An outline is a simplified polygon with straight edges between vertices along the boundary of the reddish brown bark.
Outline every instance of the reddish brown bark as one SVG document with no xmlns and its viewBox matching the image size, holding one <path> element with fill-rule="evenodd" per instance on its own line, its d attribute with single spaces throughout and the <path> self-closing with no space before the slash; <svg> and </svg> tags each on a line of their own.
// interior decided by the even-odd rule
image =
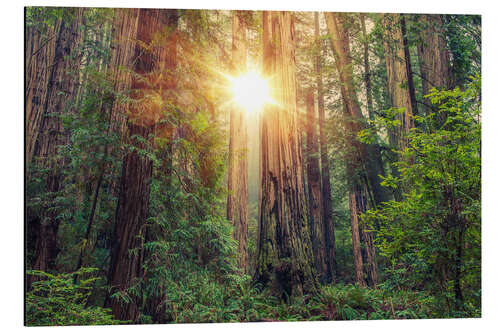
<svg viewBox="0 0 500 333">
<path fill-rule="evenodd" d="M 131 63 L 134 49 L 134 41 L 137 30 L 138 9 L 115 9 L 114 14 L 111 34 L 113 39 L 111 43 L 111 54 L 109 66 L 105 67 L 100 63 L 101 70 L 106 72 L 109 79 L 113 84 L 115 93 L 119 95 L 130 88 L 130 74 L 122 68 Z M 100 163 L 99 170 L 99 174 L 94 190 L 86 232 L 83 240 L 85 245 L 82 247 L 75 271 L 84 266 L 84 258 L 86 250 L 88 246 L 101 187 L 107 171 L 107 158 L 110 153 L 109 146 L 106 144 L 104 148 L 104 157 Z M 124 103 L 122 103 L 113 96 L 109 102 L 101 103 L 101 112 L 107 114 L 108 121 L 107 130 L 107 137 L 113 132 L 120 135 L 125 124 L 125 112 Z M 117 184 L 113 183 L 114 192 L 118 195 Z M 75 282 L 78 276 L 75 275 Z M 92 186 L 91 182 L 88 186 Z"/>
<path fill-rule="evenodd" d="M 247 146 L 247 127 L 245 110 L 235 105 L 231 108 L 230 117 L 229 159 L 228 174 L 228 183 L 227 216 L 228 220 L 232 221 L 234 228 L 233 237 L 238 243 L 238 266 L 246 273 L 248 269 L 248 167 Z M 243 13 L 236 11 L 233 14 L 232 31 L 232 53 L 234 76 L 242 75 L 246 69 L 246 28 L 244 20 Z"/>
<path fill-rule="evenodd" d="M 40 74 L 44 69 L 35 66 L 31 68 L 33 77 L 32 88 L 27 89 L 27 149 L 27 166 L 31 157 L 36 158 L 39 166 L 50 170 L 45 180 L 47 194 L 53 197 L 62 189 L 63 183 L 61 172 L 65 162 L 58 153 L 59 147 L 69 143 L 69 135 L 63 127 L 60 116 L 68 111 L 69 103 L 75 96 L 78 84 L 78 77 L 74 70 L 74 63 L 79 63 L 80 54 L 78 47 L 81 40 L 81 35 L 77 33 L 79 25 L 82 23 L 84 8 L 74 8 L 69 11 L 71 16 L 60 20 L 55 27 L 55 36 L 54 51 L 47 50 L 39 52 L 46 52 L 45 57 L 48 57 L 53 53 L 52 61 L 45 58 L 43 63 L 36 66 L 49 66 L 51 72 Z M 52 202 L 49 206 L 44 207 L 44 211 L 38 216 L 28 216 L 28 229 L 35 232 L 34 259 L 31 269 L 46 271 L 55 269 L 56 259 L 59 252 L 57 237 L 60 221 L 56 204 Z M 35 279 L 31 277 L 28 280 L 28 288 Z M 41 106 L 37 101 L 38 96 L 44 102 Z"/>
<path fill-rule="evenodd" d="M 359 192 L 349 191 L 349 206 L 350 212 L 351 230 L 353 250 L 354 264 L 356 280 L 356 283 L 361 286 L 365 286 L 365 283 L 363 273 L 363 265 L 361 247 L 358 214 L 359 216 L 358 205 L 358 200 Z"/>
<path fill-rule="evenodd" d="M 423 29 L 420 35 L 420 40 L 417 47 L 422 83 L 422 88 L 424 96 L 428 94 L 432 88 L 442 88 L 447 89 L 451 88 L 451 79 L 452 75 L 450 63 L 450 55 L 446 46 L 446 42 L 444 38 L 443 23 L 442 19 L 440 15 L 417 15 L 418 22 L 422 24 Z M 431 105 L 428 100 L 426 105 Z"/>
<path fill-rule="evenodd" d="M 360 218 L 360 214 L 367 210 L 367 190 L 366 186 L 357 186 L 354 191 L 349 192 L 349 200 L 352 238 L 356 283 L 362 286 L 366 285 L 367 280 L 371 286 L 375 286 L 378 282 L 378 271 L 376 261 L 375 247 L 373 241 L 373 232 L 366 229 Z M 361 242 L 363 242 L 365 246 L 364 250 L 365 256 L 365 260 L 363 260 L 363 252 L 361 248 Z M 366 271 L 367 275 L 365 280 L 363 262 L 366 261 Z"/>
<path fill-rule="evenodd" d="M 262 284 L 270 286 L 281 295 L 299 295 L 316 290 L 317 286 L 308 227 L 306 202 L 302 169 L 302 157 L 299 136 L 298 119 L 296 103 L 296 84 L 294 38 L 294 30 L 291 12 L 263 12 L 263 22 L 264 70 L 266 75 L 271 76 L 273 93 L 278 106 L 267 106 L 262 116 L 261 146 L 262 150 L 261 171 L 262 193 L 259 239 L 255 279 Z"/>
<path fill-rule="evenodd" d="M 114 84 L 114 88 L 117 93 L 119 98 L 114 101 L 112 109 L 112 117 L 111 121 L 112 127 L 112 132 L 117 133 L 123 138 L 126 131 L 126 105 L 121 98 L 125 92 L 130 89 L 131 79 L 130 66 L 134 60 L 135 41 L 137 34 L 137 29 L 139 14 L 139 9 L 115 9 L 113 20 L 112 41 L 109 75 L 111 80 Z"/>
<path fill-rule="evenodd" d="M 155 133 L 156 125 L 162 117 L 161 110 L 161 98 L 158 100 L 158 94 L 162 95 L 165 65 L 168 53 L 162 33 L 166 27 L 171 27 L 173 22 L 177 23 L 177 13 L 173 14 L 171 10 L 145 9 L 140 9 L 138 18 L 137 41 L 134 52 L 135 63 L 134 67 L 135 75 L 131 78 L 132 99 L 127 127 L 130 143 L 136 148 L 127 153 L 123 161 L 119 198 L 117 207 L 114 237 L 114 245 L 112 250 L 108 281 L 111 288 L 110 294 L 119 293 L 123 294 L 138 281 L 141 275 L 142 263 L 141 252 L 144 234 L 144 226 L 148 217 L 150 185 L 153 163 L 146 155 L 140 154 L 138 150 L 149 150 L 150 136 Z M 113 315 L 118 319 L 136 321 L 139 314 L 137 297 L 129 294 L 130 298 L 129 303 L 118 297 L 109 297 L 106 303 L 112 308 Z"/>
<path fill-rule="evenodd" d="M 26 85 L 25 88 L 26 132 L 26 166 L 28 170 L 33 156 L 37 139 L 45 110 L 49 80 L 51 76 L 54 62 L 56 44 L 59 38 L 62 20 L 58 20 L 53 26 L 46 25 L 42 31 L 33 26 L 27 26 L 25 32 L 25 51 L 26 55 L 25 74 Z"/>
<path fill-rule="evenodd" d="M 382 21 L 385 31 L 384 44 L 389 96 L 391 106 L 395 108 L 404 108 L 404 113 L 396 115 L 400 122 L 399 127 L 391 131 L 391 139 L 393 143 L 398 145 L 399 148 L 405 148 L 407 143 L 404 137 L 405 133 L 408 133 L 410 129 L 414 127 L 413 114 L 413 110 L 410 93 L 408 88 L 408 75 L 406 67 L 403 37 L 400 22 L 400 14 L 383 14 Z"/>
<path fill-rule="evenodd" d="M 407 34 L 405 14 L 400 14 L 400 19 L 401 31 L 403 42 L 403 47 L 405 58 L 405 63 L 407 79 L 407 83 L 413 115 L 418 114 L 418 110 L 415 90 L 413 76 L 413 71 L 411 61 L 408 38 Z"/>
</svg>

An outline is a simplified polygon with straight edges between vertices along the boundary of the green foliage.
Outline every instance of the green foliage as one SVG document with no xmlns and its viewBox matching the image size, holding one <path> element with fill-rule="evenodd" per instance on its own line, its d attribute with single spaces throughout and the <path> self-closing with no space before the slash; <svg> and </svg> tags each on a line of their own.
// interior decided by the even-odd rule
<svg viewBox="0 0 500 333">
<path fill-rule="evenodd" d="M 53 163 L 32 163 L 27 184 L 28 221 L 44 222 L 47 216 L 58 218 L 58 253 L 55 271 L 68 272 L 75 270 L 77 259 L 82 255 L 83 265 L 100 268 L 83 268 L 73 273 L 28 271 L 37 277 L 26 297 L 26 324 L 32 326 L 117 324 L 108 310 L 100 307 L 107 291 L 106 282 L 96 276 L 105 276 L 111 249 L 121 163 L 124 154 L 133 150 L 153 162 L 148 218 L 138 237 L 142 240 L 141 246 L 129 252 L 142 257 L 141 276 L 126 290 L 111 295 L 125 302 L 137 302 L 140 312 L 139 323 L 156 323 L 158 314 L 170 323 L 326 320 L 361 320 L 481 316 L 480 162 L 480 80 L 466 77 L 480 68 L 477 35 L 481 25 L 478 17 L 446 16 L 446 33 L 457 84 L 471 83 L 466 90 L 434 91 L 428 96 L 434 107 L 430 113 L 414 117 L 418 128 L 409 134 L 407 149 L 395 153 L 388 142 L 389 130 L 400 126 L 398 116 L 404 109 L 390 107 L 387 91 L 383 31 L 375 13 L 366 16 L 376 24 L 368 37 L 374 114 L 370 116 L 366 129 L 357 134 L 360 141 L 381 146 L 384 160 L 398 160 L 392 172 L 382 178 L 382 184 L 393 189 L 405 188 L 404 200 L 388 202 L 377 210 L 368 211 L 363 217 L 368 226 L 376 228 L 381 284 L 372 289 L 349 285 L 354 276 L 345 157 L 353 147 L 344 127 L 343 102 L 339 94 L 327 94 L 339 88 L 337 68 L 327 53 L 329 39 L 322 35 L 322 70 L 328 114 L 327 124 L 328 158 L 335 229 L 338 272 L 335 285 L 322 286 L 318 294 L 292 298 L 285 302 L 253 284 L 250 276 L 241 273 L 236 266 L 237 252 L 231 223 L 225 218 L 227 144 L 226 125 L 227 98 L 220 73 L 231 70 L 229 31 L 232 19 L 226 13 L 182 10 L 177 44 L 179 65 L 174 73 L 159 73 L 176 76 L 176 89 L 170 92 L 157 88 L 139 74 L 130 73 L 152 88 L 140 100 L 131 100 L 130 91 L 116 91 L 115 73 L 108 68 L 113 42 L 112 9 L 88 8 L 85 13 L 82 44 L 73 51 L 82 53 L 82 63 L 69 72 L 82 82 L 74 99 L 68 102 L 61 119 L 65 131 L 70 133 L 69 145 L 58 147 L 57 155 L 48 157 Z M 154 101 L 162 114 L 159 123 L 168 128 L 166 136 L 157 128 L 150 137 L 130 136 L 115 127 L 116 106 L 147 104 Z M 311 13 L 295 13 L 297 77 L 301 86 L 308 86 L 316 79 L 310 57 L 318 52 L 310 35 Z M 61 19 L 72 20 L 73 11 L 62 8 L 27 7 L 26 26 L 40 31 L 48 42 Z M 362 93 L 363 43 L 356 14 L 347 14 L 355 84 Z M 246 15 L 249 59 L 261 59 L 260 15 Z M 257 190 L 249 209 L 249 252 L 251 273 L 255 262 L 258 227 Z M 47 191 L 47 181 L 55 171 L 62 175 L 60 190 L 54 193 Z M 408 19 L 408 35 L 411 51 L 415 53 L 417 29 Z M 33 262 L 34 230 L 28 232 L 28 268 Z M 100 177 L 102 181 L 93 214 L 92 205 Z M 89 236 L 85 237 L 92 213 L 94 217 Z M 464 299 L 457 299 L 456 280 Z M 417 91 L 422 79 L 414 76 Z M 413 56 L 415 74 L 419 70 Z"/>
<path fill-rule="evenodd" d="M 95 306 L 87 306 L 87 302 L 97 280 L 92 274 L 97 270 L 93 268 L 83 268 L 76 272 L 54 275 L 40 271 L 28 271 L 27 274 L 38 277 L 40 280 L 32 284 L 32 289 L 26 293 L 26 325 L 31 326 L 50 326 L 73 325 L 103 325 L 120 324 L 121 322 L 113 319 L 110 310 Z M 72 283 L 75 276 L 79 276 L 79 282 L 76 284 Z"/>
<path fill-rule="evenodd" d="M 471 81 L 471 75 L 480 75 L 481 71 L 481 16 L 477 15 L 444 15 L 447 45 L 449 50 L 452 55 L 452 70 L 457 85 L 463 87 L 464 84 Z"/>
<path fill-rule="evenodd" d="M 481 238 L 480 233 L 481 211 L 481 171 L 480 78 L 475 78 L 466 90 L 434 91 L 428 96 L 437 110 L 425 116 L 416 116 L 417 127 L 408 136 L 408 148 L 398 152 L 401 158 L 396 164 L 400 177 L 386 177 L 383 183 L 387 186 L 403 186 L 408 189 L 404 195 L 404 200 L 387 202 L 381 209 L 368 211 L 362 218 L 369 224 L 379 226 L 377 241 L 379 253 L 389 261 L 383 289 L 407 289 L 428 290 L 434 292 L 445 316 L 476 316 L 480 303 L 480 295 L 471 291 L 480 289 Z"/>
<path fill-rule="evenodd" d="M 408 319 L 429 318 L 432 316 L 433 306 L 432 297 L 421 293 L 402 291 L 394 291 L 390 292 L 377 289 L 372 289 L 351 285 L 330 285 L 322 288 L 321 293 L 315 297 L 315 304 L 312 308 L 321 309 L 321 319 L 326 320 L 354 320 L 367 319 L 371 320 L 382 319 Z"/>
<path fill-rule="evenodd" d="M 171 290 L 174 296 L 169 296 L 169 302 L 168 311 L 172 322 L 190 323 L 201 322 L 241 322 L 264 321 L 301 321 L 403 319 L 431 318 L 436 310 L 433 297 L 423 293 L 401 291 L 389 292 L 350 285 L 330 285 L 322 287 L 318 295 L 292 298 L 288 303 L 271 296 L 266 291 L 260 292 L 251 287 L 248 275 L 234 279 L 228 288 L 224 288 L 220 285 L 209 282 L 205 279 L 192 279 L 194 284 L 189 290 L 179 291 Z"/>
</svg>

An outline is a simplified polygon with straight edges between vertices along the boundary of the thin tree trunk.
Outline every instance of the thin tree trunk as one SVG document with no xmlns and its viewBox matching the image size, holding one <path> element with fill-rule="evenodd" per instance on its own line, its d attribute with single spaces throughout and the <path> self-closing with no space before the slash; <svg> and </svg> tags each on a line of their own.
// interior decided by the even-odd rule
<svg viewBox="0 0 500 333">
<path fill-rule="evenodd" d="M 248 167 L 247 144 L 247 127 L 245 110 L 235 105 L 231 108 L 230 117 L 229 162 L 228 175 L 227 219 L 233 222 L 234 228 L 233 237 L 238 243 L 238 265 L 244 273 L 248 271 Z M 232 25 L 233 29 L 232 52 L 234 75 L 240 75 L 244 73 L 246 69 L 246 28 L 242 12 L 234 11 Z"/>
<path fill-rule="evenodd" d="M 321 191 L 322 213 L 322 222 L 324 230 L 326 251 L 325 258 L 327 265 L 327 274 L 326 278 L 328 284 L 335 280 L 336 261 L 334 224 L 332 212 L 331 189 L 328 156 L 327 143 L 325 129 L 326 125 L 325 116 L 323 88 L 323 82 L 321 66 L 321 47 L 319 21 L 319 15 L 316 11 L 314 15 L 315 27 L 316 53 L 315 58 L 316 81 L 318 108 L 319 136 L 320 144 L 321 166 Z"/>
<path fill-rule="evenodd" d="M 358 208 L 359 191 L 349 191 L 349 206 L 350 212 L 351 230 L 353 250 L 354 264 L 356 280 L 356 283 L 361 286 L 366 286 L 364 279 L 363 274 L 363 265 L 361 247 L 360 239 L 358 215 L 359 215 Z"/>
<path fill-rule="evenodd" d="M 309 225 L 313 252 L 316 270 L 322 283 L 326 282 L 327 274 L 327 266 L 325 256 L 326 252 L 324 232 L 324 228 L 321 217 L 322 213 L 321 190 L 321 180 L 318 153 L 319 148 L 317 132 L 317 125 L 315 113 L 314 98 L 314 92 L 312 88 L 306 92 L 306 122 L 305 126 L 307 135 L 306 163 L 309 211 Z"/>
<path fill-rule="evenodd" d="M 404 14 L 400 14 L 401 32 L 403 40 L 403 44 L 405 59 L 406 71 L 410 101 L 412 108 L 413 115 L 419 114 L 418 113 L 417 103 L 416 99 L 414 83 L 413 78 L 413 73 L 409 48 L 408 41 L 405 16 Z"/>
<path fill-rule="evenodd" d="M 279 106 L 267 106 L 264 111 L 261 137 L 262 151 L 262 196 L 257 264 L 255 279 L 263 285 L 269 285 L 278 293 L 285 296 L 300 295 L 317 290 L 317 284 L 308 227 L 306 201 L 303 184 L 301 147 L 299 141 L 298 117 L 296 103 L 296 88 L 294 34 L 293 20 L 290 12 L 263 12 L 263 24 L 264 68 L 265 74 L 271 77 L 274 98 Z"/>
<path fill-rule="evenodd" d="M 365 14 L 360 13 L 360 19 L 362 31 L 363 45 L 363 50 L 364 72 L 364 78 L 366 94 L 367 103 L 367 107 L 370 120 L 374 120 L 374 116 L 373 101 L 371 87 L 371 73 L 369 59 L 369 50 L 365 20 Z"/>
</svg>

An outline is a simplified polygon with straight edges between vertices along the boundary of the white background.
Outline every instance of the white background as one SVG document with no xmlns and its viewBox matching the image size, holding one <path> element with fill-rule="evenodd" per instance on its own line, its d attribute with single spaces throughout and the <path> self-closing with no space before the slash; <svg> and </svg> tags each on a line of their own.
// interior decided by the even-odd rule
<svg viewBox="0 0 500 333">
<path fill-rule="evenodd" d="M 4 0 L 0 8 L 1 40 L 0 83 L 1 87 L 0 114 L 0 196 L 0 279 L 0 325 L 7 332 L 22 330 L 40 331 L 79 332 L 85 330 L 96 330 L 100 332 L 132 332 L 145 329 L 150 331 L 191 332 L 201 330 L 212 332 L 292 331 L 343 332 L 433 332 L 438 331 L 480 333 L 500 330 L 499 255 L 500 231 L 498 220 L 500 201 L 498 177 L 499 163 L 498 153 L 500 144 L 499 137 L 500 128 L 498 104 L 500 90 L 498 65 L 500 56 L 499 48 L 500 34 L 498 5 L 494 1 L 480 0 L 457 1 L 441 0 L 394 1 L 384 0 L 363 1 L 359 0 L 336 1 L 304 0 L 248 0 L 244 1 L 216 0 L 147 0 L 25 1 Z M 207 324 L 195 324 L 97 327 L 23 328 L 23 182 L 24 166 L 23 157 L 24 147 L 23 116 L 24 36 L 23 32 L 24 6 L 148 7 L 165 8 L 303 10 L 365 12 L 440 13 L 459 14 L 480 14 L 484 17 L 482 23 L 483 39 L 482 43 L 483 105 L 483 221 L 482 225 L 483 247 L 483 319 L 410 320 L 298 323 Z"/>
</svg>

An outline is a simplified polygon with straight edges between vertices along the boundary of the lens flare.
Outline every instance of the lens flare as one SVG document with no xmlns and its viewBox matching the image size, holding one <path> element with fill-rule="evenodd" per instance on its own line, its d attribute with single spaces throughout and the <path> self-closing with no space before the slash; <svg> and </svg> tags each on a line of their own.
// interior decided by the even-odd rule
<svg viewBox="0 0 500 333">
<path fill-rule="evenodd" d="M 233 77 L 229 78 L 231 85 L 230 89 L 233 96 L 233 102 L 245 110 L 247 114 L 260 111 L 265 104 L 273 103 L 273 100 L 271 96 L 270 89 L 268 81 L 255 71 L 250 71 L 238 77 Z"/>
</svg>

